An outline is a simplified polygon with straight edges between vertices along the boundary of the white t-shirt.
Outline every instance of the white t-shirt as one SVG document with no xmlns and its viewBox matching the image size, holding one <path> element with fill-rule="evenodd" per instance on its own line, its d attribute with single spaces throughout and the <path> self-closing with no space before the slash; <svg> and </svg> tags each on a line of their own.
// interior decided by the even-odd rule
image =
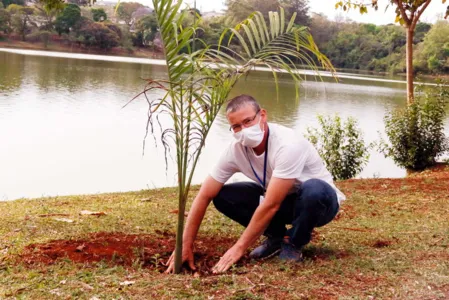
<svg viewBox="0 0 449 300">
<path fill-rule="evenodd" d="M 310 179 L 320 179 L 330 184 L 336 191 L 339 203 L 346 199 L 344 194 L 336 188 L 332 176 L 325 166 L 323 161 L 314 147 L 307 139 L 297 134 L 291 129 L 277 124 L 269 123 L 269 130 L 268 153 L 266 176 L 267 188 L 272 177 L 283 179 L 295 179 L 295 186 L 290 192 L 296 191 L 297 187 L 302 183 Z M 220 160 L 213 169 L 210 174 L 213 178 L 219 182 L 224 183 L 235 173 L 240 172 L 256 182 L 260 183 L 254 173 L 248 160 L 250 160 L 254 170 L 263 182 L 263 176 L 265 152 L 259 156 L 255 154 L 252 148 L 246 148 L 234 139 L 222 154 Z"/>
</svg>

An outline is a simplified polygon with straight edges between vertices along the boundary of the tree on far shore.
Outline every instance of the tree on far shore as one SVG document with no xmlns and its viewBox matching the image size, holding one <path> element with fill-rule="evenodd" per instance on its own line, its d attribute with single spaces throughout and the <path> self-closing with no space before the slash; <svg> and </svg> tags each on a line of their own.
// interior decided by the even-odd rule
<svg viewBox="0 0 449 300">
<path fill-rule="evenodd" d="M 14 4 L 10 4 L 7 9 L 11 16 L 11 28 L 21 36 L 24 42 L 27 34 L 31 32 L 31 27 L 36 26 L 36 24 L 32 21 L 31 17 L 35 12 L 34 8 L 30 7 L 26 7 Z"/>
<path fill-rule="evenodd" d="M 8 11 L 2 7 L 0 7 L 0 32 L 7 33 L 9 33 L 10 29 L 10 15 Z"/>
<path fill-rule="evenodd" d="M 96 9 L 92 8 L 94 9 L 91 9 L 93 20 L 96 22 L 106 21 L 107 19 L 107 15 L 103 8 Z"/>
<path fill-rule="evenodd" d="M 141 4 L 136 2 L 120 2 L 118 5 L 117 11 L 117 15 L 119 19 L 123 21 L 129 26 L 132 24 L 133 20 L 133 14 L 138 8 L 143 7 L 145 7 Z"/>
<path fill-rule="evenodd" d="M 55 28 L 59 35 L 63 33 L 69 33 L 71 29 L 81 18 L 81 12 L 80 7 L 74 4 L 67 4 L 61 14 L 57 17 L 56 21 Z"/>
<path fill-rule="evenodd" d="M 389 3 L 395 8 L 396 16 L 395 22 L 400 24 L 406 28 L 406 56 L 407 90 L 407 101 L 409 105 L 414 102 L 414 86 L 413 81 L 414 77 L 413 64 L 413 46 L 415 30 L 419 20 L 423 13 L 431 2 L 431 0 L 389 0 Z M 359 9 L 360 13 L 367 13 L 368 10 L 366 2 L 358 1 L 347 0 L 336 2 L 335 7 L 337 8 L 341 7 L 345 11 L 352 8 Z M 371 0 L 371 5 L 376 11 L 378 8 L 378 0 Z M 449 15 L 449 6 L 447 7 L 445 18 Z M 444 4 L 446 0 L 441 0 Z"/>
</svg>

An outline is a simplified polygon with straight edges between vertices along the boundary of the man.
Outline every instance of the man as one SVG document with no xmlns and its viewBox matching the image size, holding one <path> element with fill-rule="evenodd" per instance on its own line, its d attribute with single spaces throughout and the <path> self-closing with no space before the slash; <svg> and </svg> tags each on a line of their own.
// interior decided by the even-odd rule
<svg viewBox="0 0 449 300">
<path fill-rule="evenodd" d="M 230 129 L 235 139 L 224 152 L 216 166 L 204 182 L 190 209 L 183 237 L 183 249 L 182 258 L 194 271 L 193 248 L 194 241 L 208 205 L 212 200 L 217 210 L 246 227 L 240 238 L 221 258 L 213 269 L 214 273 L 225 272 L 244 255 L 245 251 L 263 234 L 268 238 L 264 242 L 250 253 L 250 258 L 263 259 L 279 254 L 280 259 L 294 261 L 302 261 L 302 247 L 310 242 L 313 228 L 325 225 L 333 219 L 338 211 L 340 202 L 346 198 L 335 186 L 331 176 L 315 148 L 306 139 L 295 134 L 293 130 L 276 124 L 267 124 L 267 112 L 259 106 L 255 99 L 247 95 L 242 95 L 233 99 L 228 103 L 226 111 Z M 242 182 L 223 185 L 237 171 L 254 180 L 254 182 Z M 167 263 L 167 274 L 174 271 L 174 253 Z M 293 226 L 286 231 L 287 223 Z"/>
</svg>

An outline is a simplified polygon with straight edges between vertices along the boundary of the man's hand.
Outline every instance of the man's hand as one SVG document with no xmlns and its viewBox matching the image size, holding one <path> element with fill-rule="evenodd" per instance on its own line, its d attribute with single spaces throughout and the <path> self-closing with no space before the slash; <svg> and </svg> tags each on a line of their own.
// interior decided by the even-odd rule
<svg viewBox="0 0 449 300">
<path fill-rule="evenodd" d="M 210 176 L 208 176 L 202 185 L 198 194 L 195 198 L 190 209 L 187 219 L 183 237 L 183 244 L 182 263 L 187 261 L 191 270 L 196 270 L 194 265 L 193 246 L 194 241 L 196 238 L 197 233 L 207 208 L 212 199 L 218 194 L 223 185 L 223 183 L 218 182 Z M 165 265 L 168 267 L 165 273 L 173 273 L 174 271 L 175 251 L 173 253 L 168 261 Z"/>
<path fill-rule="evenodd" d="M 182 264 L 187 261 L 189 266 L 191 270 L 195 271 L 196 269 L 195 265 L 194 264 L 194 257 L 192 248 L 188 247 L 183 247 L 182 260 Z M 166 266 L 168 266 L 167 271 L 166 269 L 165 273 L 174 273 L 175 263 L 175 252 L 174 250 L 171 256 L 165 265 Z"/>
<path fill-rule="evenodd" d="M 214 274 L 226 272 L 228 269 L 242 257 L 244 253 L 244 249 L 236 245 L 235 245 L 229 249 L 221 258 L 219 262 L 214 266 L 212 270 Z"/>
</svg>

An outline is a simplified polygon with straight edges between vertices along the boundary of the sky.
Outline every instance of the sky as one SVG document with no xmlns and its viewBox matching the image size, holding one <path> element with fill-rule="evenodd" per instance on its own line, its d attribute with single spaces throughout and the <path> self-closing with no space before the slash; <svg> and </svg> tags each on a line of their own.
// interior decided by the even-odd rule
<svg viewBox="0 0 449 300">
<path fill-rule="evenodd" d="M 387 0 L 379 0 L 379 10 L 369 9 L 368 14 L 360 15 L 359 11 L 351 10 L 345 13 L 342 9 L 336 10 L 335 7 L 336 0 L 309 0 L 309 12 L 322 13 L 332 20 L 336 18 L 346 17 L 358 22 L 369 23 L 373 23 L 379 25 L 393 23 L 395 18 L 395 13 L 393 8 L 389 7 L 385 13 L 385 9 L 389 1 Z M 445 13 L 448 2 L 445 6 L 441 0 L 432 0 L 432 1 L 424 13 L 420 20 L 426 22 L 433 23 Z M 197 6 L 201 12 L 212 11 L 218 11 L 225 8 L 224 4 L 225 0 L 197 0 Z M 193 0 L 184 0 L 184 2 L 193 5 Z M 149 0 L 140 0 L 141 3 L 145 4 L 151 1 Z"/>
</svg>

